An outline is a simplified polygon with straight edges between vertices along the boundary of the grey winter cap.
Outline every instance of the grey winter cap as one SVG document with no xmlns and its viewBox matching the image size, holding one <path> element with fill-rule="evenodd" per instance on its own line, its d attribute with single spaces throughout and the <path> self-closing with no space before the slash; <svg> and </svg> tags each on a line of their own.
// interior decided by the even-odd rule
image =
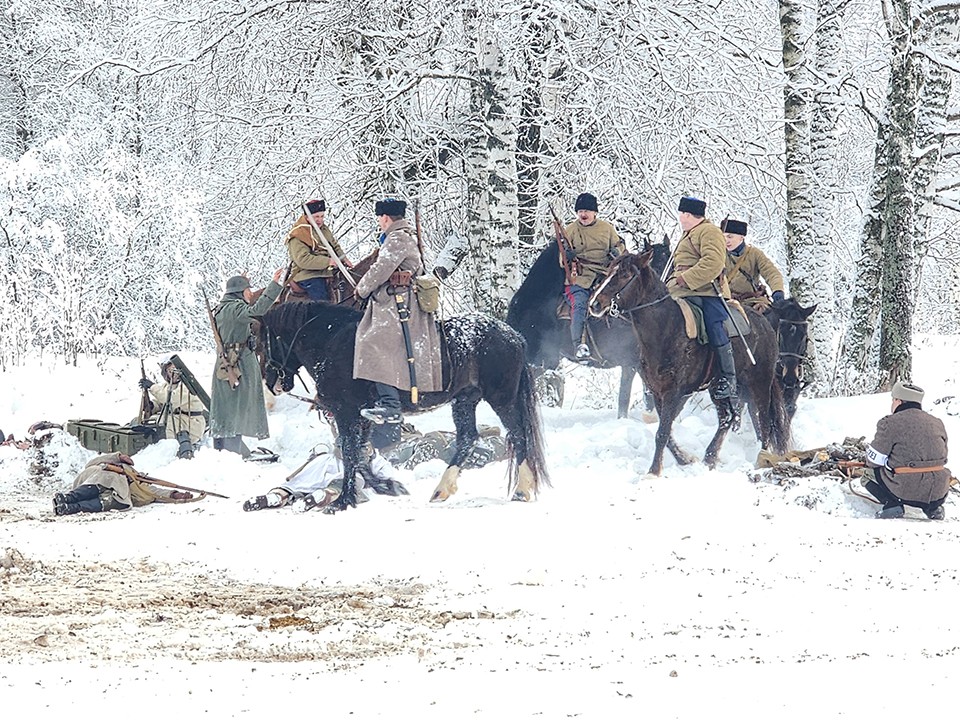
<svg viewBox="0 0 960 720">
<path fill-rule="evenodd" d="M 924 395 L 924 390 L 916 385 L 901 383 L 899 380 L 893 387 L 891 391 L 892 398 L 900 400 L 903 402 L 909 402 L 922 403 Z"/>
<path fill-rule="evenodd" d="M 232 293 L 241 292 L 251 286 L 249 280 L 246 276 L 240 275 L 231 277 L 227 280 L 225 288 L 225 293 Z"/>
</svg>

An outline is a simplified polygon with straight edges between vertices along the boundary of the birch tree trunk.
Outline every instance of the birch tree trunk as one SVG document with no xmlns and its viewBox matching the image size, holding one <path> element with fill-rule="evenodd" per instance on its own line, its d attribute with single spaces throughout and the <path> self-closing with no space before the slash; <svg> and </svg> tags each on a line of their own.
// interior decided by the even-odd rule
<svg viewBox="0 0 960 720">
<path fill-rule="evenodd" d="M 465 154 L 468 194 L 468 237 L 475 265 L 475 282 L 471 285 L 475 307 L 496 317 L 505 318 L 510 299 L 520 280 L 517 247 L 518 219 L 518 185 L 515 152 L 518 137 L 514 101 L 516 89 L 499 44 L 505 40 L 494 31 L 493 17 L 480 15 L 472 3 L 465 6 L 465 25 L 475 51 L 469 63 L 476 66 L 467 70 L 477 81 L 472 84 L 469 120 L 476 130 L 473 134 L 474 142 L 467 147 Z"/>
</svg>

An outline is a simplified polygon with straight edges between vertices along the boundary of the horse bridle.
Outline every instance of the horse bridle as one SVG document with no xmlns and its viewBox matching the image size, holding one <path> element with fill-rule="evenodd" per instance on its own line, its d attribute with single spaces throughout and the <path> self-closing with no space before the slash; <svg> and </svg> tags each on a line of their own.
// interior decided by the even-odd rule
<svg viewBox="0 0 960 720">
<path fill-rule="evenodd" d="M 280 382 L 283 383 L 288 374 L 288 367 L 287 363 L 293 351 L 293 347 L 302 331 L 314 320 L 319 316 L 315 316 L 308 320 L 302 325 L 297 330 L 285 351 L 282 364 L 278 364 L 273 355 L 273 346 L 272 339 L 273 333 L 267 325 L 266 341 L 267 339 L 266 368 L 271 369 L 276 373 Z M 275 340 L 280 344 L 282 349 L 284 344 L 278 335 Z M 293 373 L 298 375 L 298 370 Z"/>
<path fill-rule="evenodd" d="M 780 331 L 779 326 L 784 325 L 792 325 L 804 328 L 805 331 L 808 327 L 808 321 L 795 321 L 779 319 L 777 334 L 778 336 L 778 363 L 782 366 L 781 358 L 795 358 L 798 362 L 797 367 L 801 369 L 797 375 L 797 383 L 793 385 L 788 386 L 784 383 L 784 387 L 788 387 L 793 388 L 798 386 L 801 391 L 810 383 L 803 380 L 802 373 L 802 363 L 806 360 L 807 339 L 807 335 L 804 331 L 801 347 L 797 348 L 798 352 L 786 351 L 782 348 L 784 337 Z"/>
<path fill-rule="evenodd" d="M 618 301 L 621 299 L 621 293 L 625 291 L 631 284 L 639 279 L 640 275 L 640 271 L 634 270 L 633 277 L 619 289 L 613 297 L 607 310 L 608 314 L 613 318 L 618 318 L 622 315 L 629 315 L 636 311 L 653 306 L 670 298 L 668 293 L 652 301 L 640 304 L 627 309 L 620 310 Z"/>
</svg>

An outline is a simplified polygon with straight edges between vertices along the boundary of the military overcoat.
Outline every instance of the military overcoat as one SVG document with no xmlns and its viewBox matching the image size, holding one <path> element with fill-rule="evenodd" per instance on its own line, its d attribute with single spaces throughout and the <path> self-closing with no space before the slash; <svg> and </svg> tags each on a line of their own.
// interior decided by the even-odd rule
<svg viewBox="0 0 960 720">
<path fill-rule="evenodd" d="M 411 387 L 409 367 L 394 289 L 390 282 L 391 275 L 398 270 L 411 272 L 415 276 L 422 274 L 424 269 L 416 241 L 411 235 L 409 223 L 404 218 L 393 222 L 385 230 L 385 236 L 376 261 L 363 276 L 357 286 L 357 295 L 369 299 L 357 331 L 354 361 L 354 377 L 387 384 L 409 392 Z M 411 288 L 395 290 L 401 292 L 410 311 L 409 331 L 412 343 L 418 392 L 434 392 L 443 390 L 439 331 L 433 314 L 421 312 Z"/>
<path fill-rule="evenodd" d="M 293 281 L 298 282 L 319 277 L 331 277 L 336 266 L 306 215 L 302 215 L 292 229 L 286 241 L 288 255 L 293 265 L 290 277 Z M 321 234 L 342 261 L 345 257 L 344 252 L 328 226 L 324 224 L 319 226 Z"/>
<path fill-rule="evenodd" d="M 277 283 L 271 282 L 253 305 L 248 304 L 240 293 L 225 294 L 214 312 L 218 330 L 225 346 L 237 344 L 240 350 L 239 366 L 241 371 L 240 383 L 236 388 L 232 388 L 229 381 L 218 379 L 215 370 L 212 383 L 210 418 L 210 433 L 213 438 L 226 438 L 240 435 L 262 439 L 269 436 L 260 366 L 256 356 L 247 343 L 251 335 L 251 324 L 255 317 L 261 316 L 270 308 L 282 289 Z"/>
<path fill-rule="evenodd" d="M 917 407 L 900 406 L 893 414 L 884 417 L 877 424 L 876 432 L 867 455 L 867 466 L 879 467 L 883 482 L 894 495 L 905 501 L 928 503 L 945 497 L 949 489 L 950 471 L 946 468 L 930 472 L 904 473 L 895 473 L 893 469 L 907 467 L 929 467 L 946 465 L 948 455 L 946 430 L 941 420 Z M 886 462 L 877 462 L 882 456 L 886 456 Z"/>
<path fill-rule="evenodd" d="M 732 297 L 751 307 L 760 306 L 754 309 L 762 310 L 770 304 L 760 280 L 764 281 L 771 292 L 784 292 L 784 281 L 783 276 L 771 260 L 757 247 L 746 244 L 742 255 L 738 256 L 727 252 L 725 271 Z M 761 291 L 763 295 L 756 295 Z"/>
<path fill-rule="evenodd" d="M 673 297 L 716 297 L 717 293 L 712 285 L 713 280 L 718 280 L 723 297 L 729 299 L 730 292 L 724 271 L 726 255 L 725 239 L 719 228 L 706 218 L 692 229 L 684 232 L 676 248 L 672 273 L 667 283 L 668 290 Z M 677 278 L 682 274 L 686 287 L 679 285 Z"/>
<path fill-rule="evenodd" d="M 155 409 L 160 412 L 169 399 L 170 406 L 167 412 L 165 426 L 167 439 L 174 439 L 179 432 L 188 431 L 191 443 L 195 444 L 199 442 L 206 428 L 206 421 L 203 415 L 204 407 L 200 398 L 190 392 L 186 385 L 182 381 L 178 381 L 172 385 L 166 382 L 155 383 L 149 387 L 149 391 L 155 402 Z"/>
<path fill-rule="evenodd" d="M 120 453 L 110 453 L 94 457 L 77 476 L 72 487 L 76 489 L 82 485 L 95 485 L 110 491 L 119 509 L 126 510 L 133 506 L 129 481 L 126 475 L 104 469 L 106 464 L 121 465 Z"/>
<path fill-rule="evenodd" d="M 625 251 L 625 246 L 611 223 L 599 219 L 586 227 L 576 220 L 565 227 L 565 233 L 577 255 L 580 271 L 574 282 L 578 286 L 588 289 L 592 286 L 598 274 L 602 274 L 613 259 Z"/>
</svg>

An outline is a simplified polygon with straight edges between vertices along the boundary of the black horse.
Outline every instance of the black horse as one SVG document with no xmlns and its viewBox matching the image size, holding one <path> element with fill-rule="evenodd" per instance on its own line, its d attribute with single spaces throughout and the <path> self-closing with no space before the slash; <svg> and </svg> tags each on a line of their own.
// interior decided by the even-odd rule
<svg viewBox="0 0 960 720">
<path fill-rule="evenodd" d="M 506 324 L 485 315 L 470 314 L 441 322 L 444 392 L 421 393 L 416 408 L 410 404 L 410 392 L 401 392 L 405 412 L 416 412 L 452 402 L 457 450 L 430 501 L 443 501 L 456 492 L 460 467 L 479 437 L 476 422 L 476 406 L 483 399 L 494 409 L 505 427 L 510 448 L 510 482 L 514 500 L 532 500 L 542 485 L 548 484 L 541 422 L 530 370 L 525 363 L 523 338 Z M 344 464 L 343 493 L 331 508 L 342 509 L 356 504 L 355 474 L 361 467 L 361 456 L 371 424 L 360 416 L 360 409 L 376 399 L 373 382 L 353 379 L 354 350 L 357 326 L 363 314 L 352 308 L 322 303 L 288 303 L 275 306 L 262 317 L 260 341 L 266 349 L 265 381 L 274 393 L 291 391 L 297 370 L 305 366 L 315 381 L 318 403 L 335 417 Z"/>
<path fill-rule="evenodd" d="M 558 310 L 563 300 L 565 276 L 560 264 L 557 242 L 551 242 L 542 251 L 513 297 L 508 308 L 507 323 L 523 335 L 527 345 L 527 359 L 532 366 L 551 370 L 558 368 L 561 356 L 575 361 L 575 348 L 570 335 L 570 320 L 558 317 Z M 595 345 L 594 359 L 586 363 L 593 367 L 605 368 L 621 367 L 621 378 L 618 402 L 618 418 L 624 418 L 628 415 L 633 379 L 639 368 L 638 346 L 632 328 L 626 318 L 588 318 L 588 326 Z M 653 251 L 652 265 L 657 272 L 661 272 L 670 258 L 669 243 L 645 246 Z"/>
<path fill-rule="evenodd" d="M 777 378 L 783 393 L 785 406 L 788 417 L 791 421 L 796 411 L 799 395 L 808 384 L 803 377 L 804 370 L 803 365 L 806 356 L 808 337 L 808 319 L 816 309 L 817 305 L 804 308 L 793 297 L 775 303 L 763 313 L 777 333 L 779 348 L 777 371 Z"/>
<path fill-rule="evenodd" d="M 626 316 L 632 324 L 640 361 L 639 371 L 645 385 L 654 395 L 659 418 L 654 457 L 649 472 L 658 476 L 661 471 L 664 447 L 668 448 L 680 464 L 688 464 L 694 459 L 679 448 L 672 435 L 672 425 L 690 394 L 709 386 L 718 414 L 718 429 L 707 448 L 703 461 L 711 468 L 715 466 L 722 443 L 735 418 L 725 403 L 717 403 L 713 374 L 714 352 L 712 348 L 686 336 L 683 314 L 679 305 L 671 299 L 664 284 L 650 266 L 652 251 L 638 255 L 627 253 L 616 260 L 591 298 L 590 313 Z M 789 428 L 780 388 L 775 379 L 777 352 L 775 335 L 770 325 L 759 313 L 746 309 L 751 331 L 746 338 L 756 364 L 751 363 L 740 337 L 733 339 L 738 384 L 748 402 L 754 406 L 758 420 L 758 431 L 763 447 L 781 453 L 786 451 L 789 438 Z"/>
</svg>

